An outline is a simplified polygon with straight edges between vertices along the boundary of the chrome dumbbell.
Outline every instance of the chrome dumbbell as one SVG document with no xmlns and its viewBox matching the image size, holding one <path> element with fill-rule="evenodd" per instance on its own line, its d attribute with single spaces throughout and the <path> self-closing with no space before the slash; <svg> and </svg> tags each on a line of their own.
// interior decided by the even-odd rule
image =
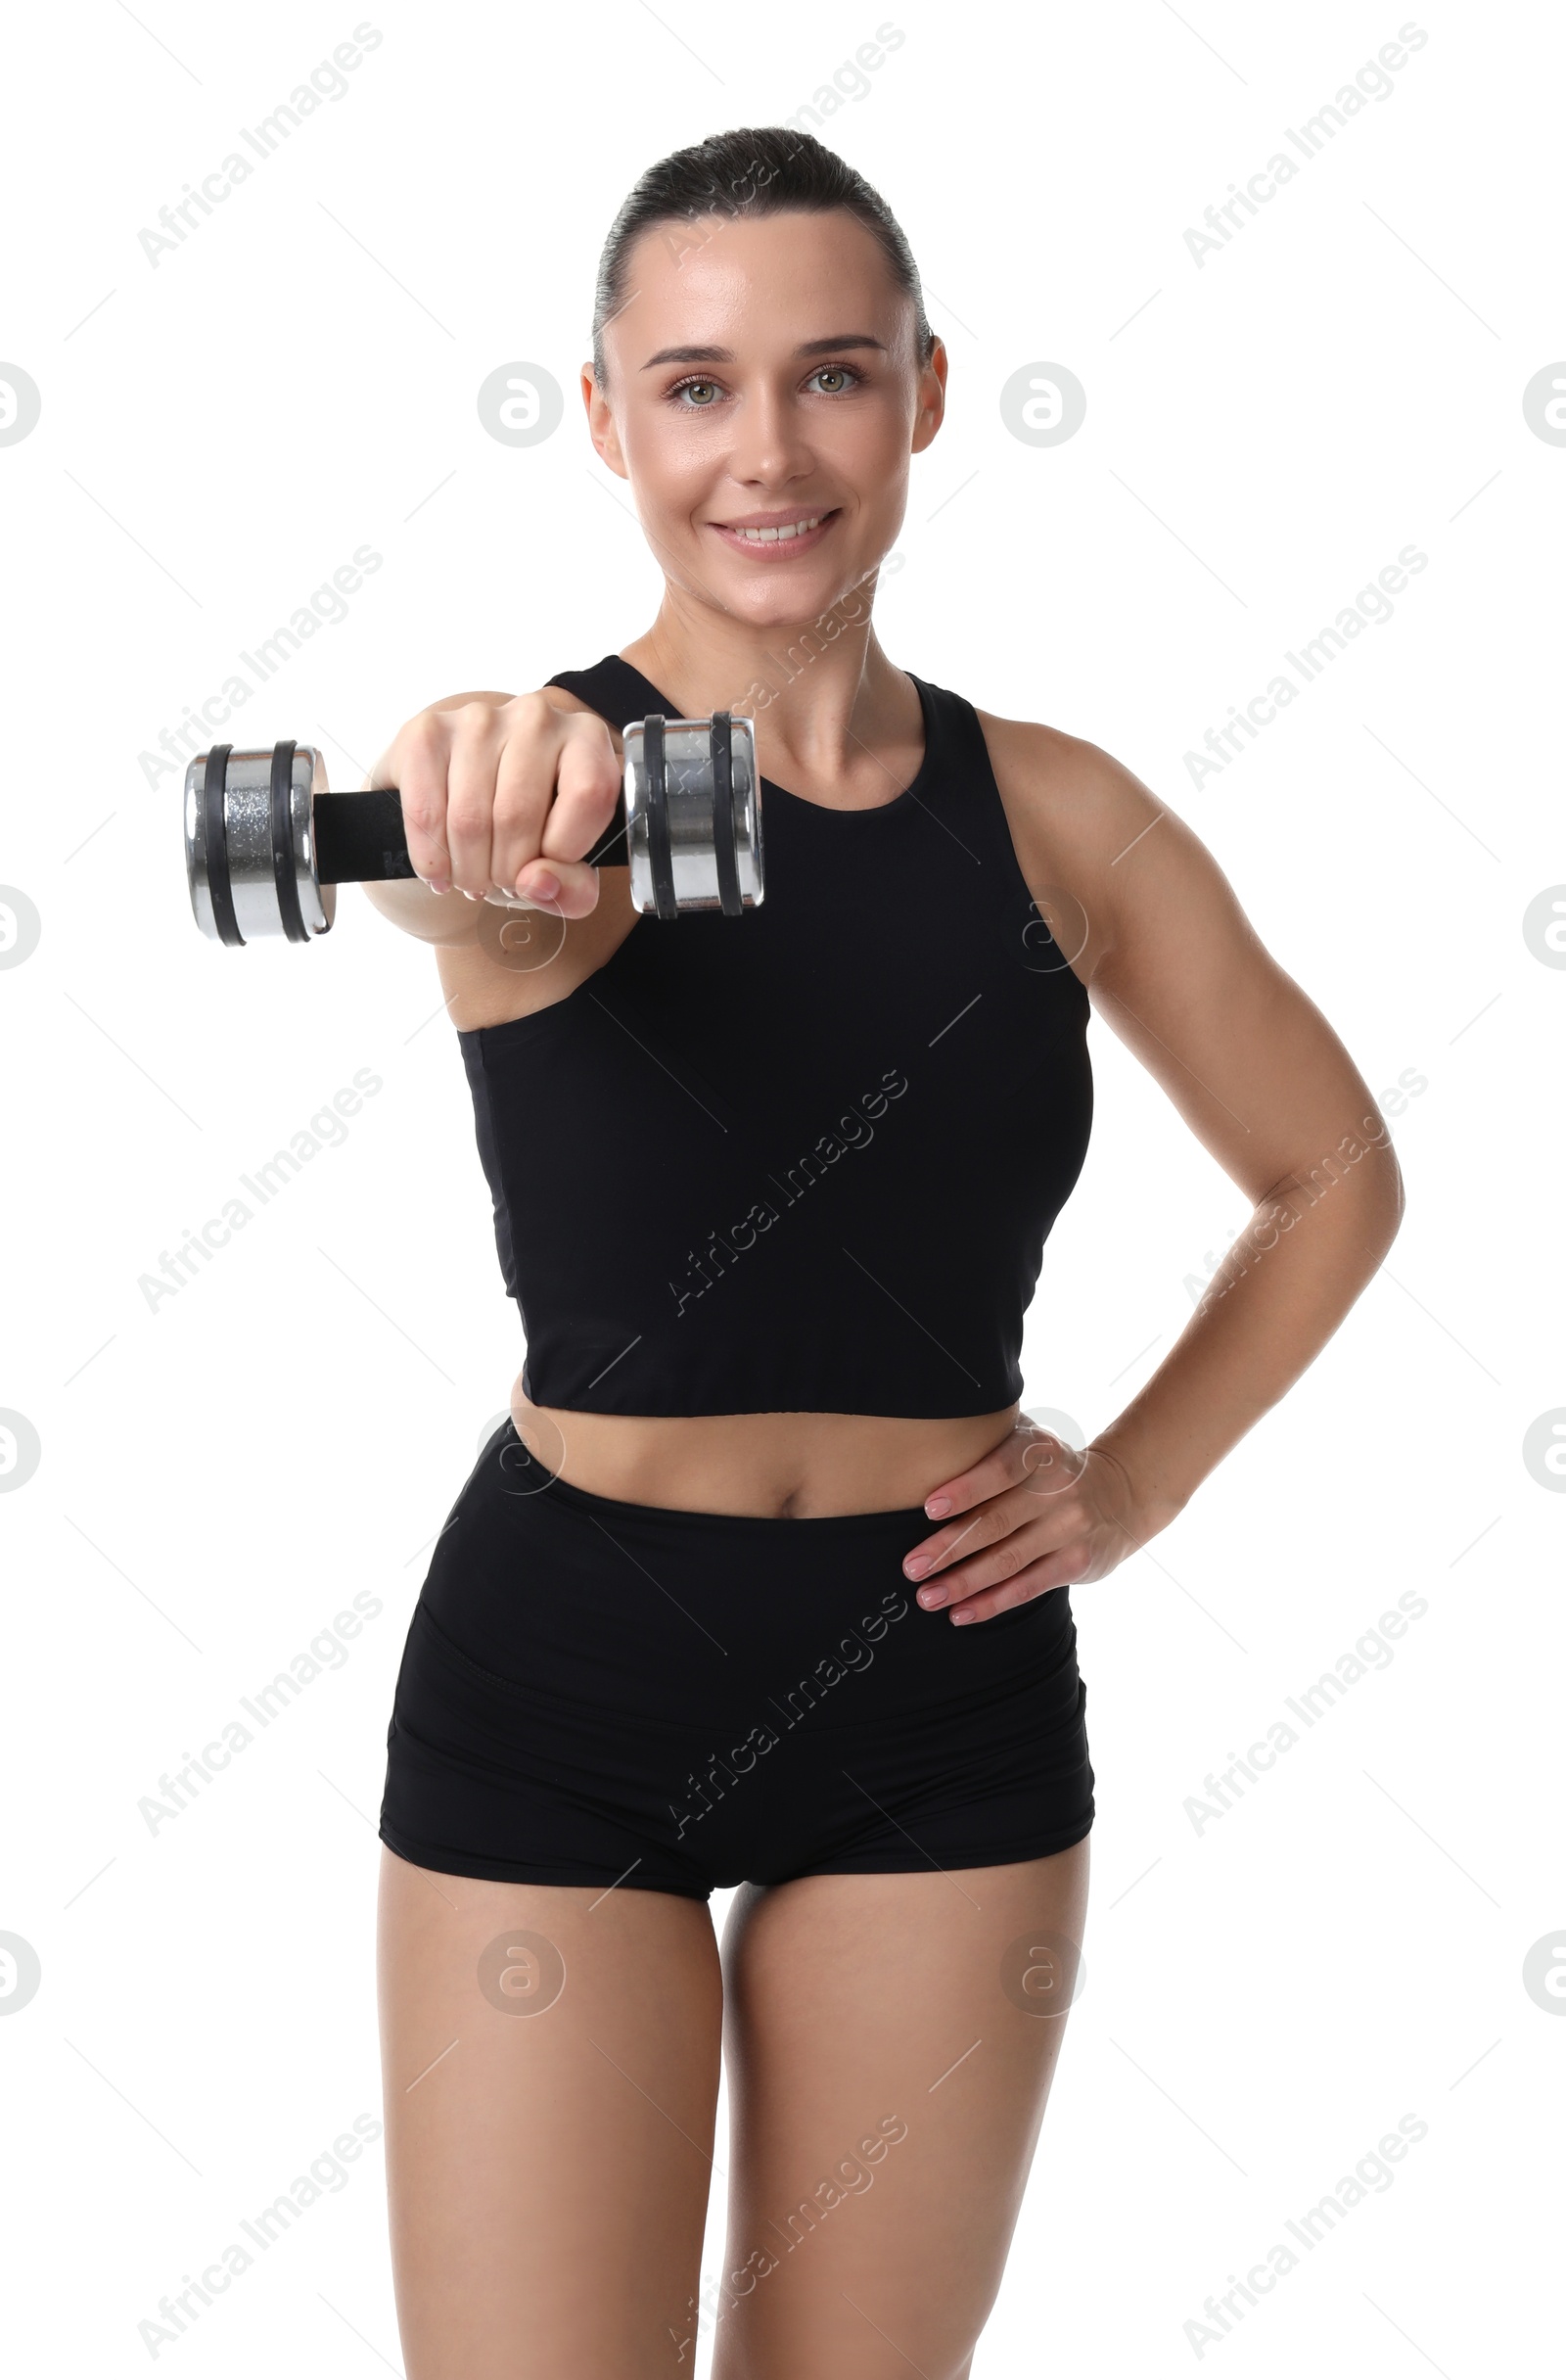
<svg viewBox="0 0 1566 2380">
<path fill-rule="evenodd" d="M 216 746 L 188 765 L 184 789 L 184 841 L 187 878 L 195 920 L 207 937 L 234 948 L 264 937 L 307 943 L 331 930 L 338 884 L 412 877 L 397 789 L 332 794 L 318 747 L 285 740 L 266 751 Z M 761 814 L 752 723 L 721 711 L 708 721 L 669 720 L 655 714 L 623 727 L 624 775 L 614 817 L 586 858 L 590 863 L 629 866 L 631 900 L 638 910 L 668 919 L 692 910 L 737 916 L 763 900 Z M 539 904 L 492 896 L 522 910 Z"/>
</svg>

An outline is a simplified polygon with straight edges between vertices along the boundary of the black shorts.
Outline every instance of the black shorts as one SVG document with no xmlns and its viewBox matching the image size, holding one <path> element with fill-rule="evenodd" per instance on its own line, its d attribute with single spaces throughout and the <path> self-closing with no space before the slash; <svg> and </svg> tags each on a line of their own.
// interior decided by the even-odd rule
<svg viewBox="0 0 1566 2380">
<path fill-rule="evenodd" d="M 508 1417 L 485 1445 L 441 1532 L 412 1617 L 394 1698 L 380 1838 L 402 1858 L 435 1871 L 509 1882 L 653 1889 L 705 1900 L 714 1888 L 830 1873 L 926 1872 L 1027 1860 L 1064 1849 L 1089 1833 L 1095 1805 L 1068 1587 L 963 1627 L 920 1607 L 899 1563 L 933 1526 L 920 1508 L 798 1519 L 705 1514 L 609 1500 L 569 1484 L 530 1458 Z"/>
</svg>

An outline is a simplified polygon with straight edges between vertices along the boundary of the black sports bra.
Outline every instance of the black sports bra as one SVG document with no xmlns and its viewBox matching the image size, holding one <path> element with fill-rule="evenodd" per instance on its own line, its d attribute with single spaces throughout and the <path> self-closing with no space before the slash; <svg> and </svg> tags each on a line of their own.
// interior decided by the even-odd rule
<svg viewBox="0 0 1566 2380">
<path fill-rule="evenodd" d="M 924 714 L 926 753 L 912 785 L 881 808 L 839 812 L 761 779 L 766 899 L 736 920 L 714 911 L 640 917 L 607 961 L 562 1001 L 512 1020 L 459 1033 L 506 1291 L 518 1300 L 527 1341 L 523 1391 L 540 1405 L 640 1417 L 804 1411 L 940 1418 L 997 1412 L 1022 1398 L 1019 1349 L 1046 1236 L 1080 1176 L 1093 1118 L 1086 990 L 1052 939 L 1023 877 L 976 712 L 964 698 L 914 677 Z M 626 662 L 610 655 L 592 669 L 552 677 L 616 725 L 674 707 Z"/>
</svg>

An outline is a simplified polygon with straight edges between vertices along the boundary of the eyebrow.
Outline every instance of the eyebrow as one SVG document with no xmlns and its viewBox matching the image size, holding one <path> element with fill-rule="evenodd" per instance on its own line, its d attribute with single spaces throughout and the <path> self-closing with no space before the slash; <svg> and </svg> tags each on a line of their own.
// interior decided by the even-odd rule
<svg viewBox="0 0 1566 2380">
<path fill-rule="evenodd" d="M 733 350 L 714 346 L 689 346 L 665 349 L 653 355 L 640 369 L 645 370 L 670 363 L 733 363 L 736 359 Z M 844 336 L 813 340 L 803 344 L 795 350 L 796 356 L 803 358 L 813 355 L 855 349 L 874 349 L 886 352 L 885 344 L 867 334 L 849 334 Z"/>
</svg>

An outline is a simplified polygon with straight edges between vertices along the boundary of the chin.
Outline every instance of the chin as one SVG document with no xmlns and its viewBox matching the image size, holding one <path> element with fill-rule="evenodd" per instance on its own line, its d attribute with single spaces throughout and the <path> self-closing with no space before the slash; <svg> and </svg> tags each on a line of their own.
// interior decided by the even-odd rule
<svg viewBox="0 0 1566 2380">
<path fill-rule="evenodd" d="M 738 578 L 732 583 L 731 613 L 758 627 L 783 627 L 813 621 L 848 596 L 859 583 L 859 573 L 845 579 L 840 571 L 810 576 L 801 573 L 792 587 L 765 586 Z"/>
</svg>

